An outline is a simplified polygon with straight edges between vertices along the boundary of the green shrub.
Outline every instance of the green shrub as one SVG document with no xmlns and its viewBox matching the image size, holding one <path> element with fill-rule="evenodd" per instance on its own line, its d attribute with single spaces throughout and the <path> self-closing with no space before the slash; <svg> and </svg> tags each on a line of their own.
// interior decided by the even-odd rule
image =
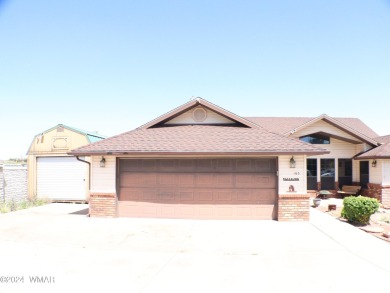
<svg viewBox="0 0 390 293">
<path fill-rule="evenodd" d="M 362 196 L 354 197 L 356 196 L 352 196 L 344 198 L 343 203 L 343 208 L 341 214 L 341 216 L 348 220 L 349 222 L 353 222 L 363 224 L 369 223 L 370 217 L 373 214 L 379 209 L 379 203 L 377 199 Z"/>
</svg>

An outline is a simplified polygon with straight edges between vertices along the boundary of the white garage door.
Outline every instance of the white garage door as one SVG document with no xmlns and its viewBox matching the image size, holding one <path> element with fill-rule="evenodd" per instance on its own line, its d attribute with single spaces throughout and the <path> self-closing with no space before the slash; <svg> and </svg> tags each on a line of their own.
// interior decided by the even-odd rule
<svg viewBox="0 0 390 293">
<path fill-rule="evenodd" d="M 37 194 L 38 198 L 47 198 L 53 200 L 87 200 L 87 178 L 88 173 L 87 164 L 79 161 L 74 157 L 39 157 L 37 160 Z"/>
</svg>

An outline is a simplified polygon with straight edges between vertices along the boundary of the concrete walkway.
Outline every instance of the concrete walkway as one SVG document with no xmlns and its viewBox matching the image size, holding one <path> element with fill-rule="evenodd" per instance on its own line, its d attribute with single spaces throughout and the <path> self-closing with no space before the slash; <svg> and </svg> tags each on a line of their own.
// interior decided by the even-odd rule
<svg viewBox="0 0 390 293">
<path fill-rule="evenodd" d="M 390 277 L 389 263 L 390 245 L 351 226 L 313 209 L 310 223 L 284 223 L 272 221 L 223 221 L 148 219 L 129 219 L 123 218 L 109 219 L 89 218 L 85 216 L 86 205 L 52 204 L 47 206 L 13 213 L 0 215 L 0 275 L 24 277 L 24 283 L 15 284 L 0 282 L 0 292 L 137 292 L 141 293 L 160 292 L 310 292 L 387 292 L 387 282 Z M 55 277 L 53 283 L 39 284 L 31 282 L 30 276 Z"/>
<path fill-rule="evenodd" d="M 351 253 L 373 265 L 381 269 L 390 273 L 390 244 L 359 229 L 347 223 L 342 222 L 322 212 L 312 208 L 310 217 L 311 217 L 310 223 L 328 237 Z"/>
</svg>

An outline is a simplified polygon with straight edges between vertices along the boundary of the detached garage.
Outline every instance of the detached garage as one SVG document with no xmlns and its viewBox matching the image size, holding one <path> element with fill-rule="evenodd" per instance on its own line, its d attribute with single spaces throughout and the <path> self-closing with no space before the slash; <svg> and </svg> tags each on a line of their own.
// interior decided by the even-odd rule
<svg viewBox="0 0 390 293">
<path fill-rule="evenodd" d="M 309 219 L 309 198 L 306 187 L 306 170 L 305 164 L 307 156 L 326 154 L 326 150 L 304 142 L 271 132 L 252 122 L 199 98 L 191 101 L 134 130 L 73 150 L 69 155 L 91 157 L 90 216 L 120 217 L 184 218 L 189 219 L 276 219 L 284 221 L 297 220 L 303 221 Z"/>
<path fill-rule="evenodd" d="M 28 192 L 30 198 L 39 198 L 48 199 L 54 201 L 77 201 L 84 202 L 89 200 L 89 166 L 84 156 L 78 159 L 74 156 L 70 156 L 66 153 L 73 148 L 84 146 L 103 139 L 103 136 L 94 133 L 83 131 L 60 124 L 56 126 L 38 134 L 34 138 L 30 146 L 28 153 Z"/>
</svg>

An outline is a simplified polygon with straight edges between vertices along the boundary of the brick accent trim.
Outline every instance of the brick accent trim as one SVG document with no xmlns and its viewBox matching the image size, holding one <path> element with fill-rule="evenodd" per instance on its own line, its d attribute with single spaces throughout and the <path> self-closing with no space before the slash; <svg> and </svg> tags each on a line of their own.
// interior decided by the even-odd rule
<svg viewBox="0 0 390 293">
<path fill-rule="evenodd" d="M 89 212 L 91 217 L 116 217 L 117 215 L 117 197 L 115 193 L 91 193 L 90 195 L 89 206 Z"/>
<path fill-rule="evenodd" d="M 309 221 L 310 215 L 310 194 L 280 194 L 278 200 L 278 221 Z"/>
<path fill-rule="evenodd" d="M 363 192 L 363 195 L 368 197 L 375 198 L 379 201 L 382 202 L 382 188 L 381 184 L 378 184 L 368 183 L 368 189 Z"/>
<path fill-rule="evenodd" d="M 381 196 L 381 201 L 384 207 L 390 207 L 390 186 L 388 185 L 382 185 Z"/>
</svg>

